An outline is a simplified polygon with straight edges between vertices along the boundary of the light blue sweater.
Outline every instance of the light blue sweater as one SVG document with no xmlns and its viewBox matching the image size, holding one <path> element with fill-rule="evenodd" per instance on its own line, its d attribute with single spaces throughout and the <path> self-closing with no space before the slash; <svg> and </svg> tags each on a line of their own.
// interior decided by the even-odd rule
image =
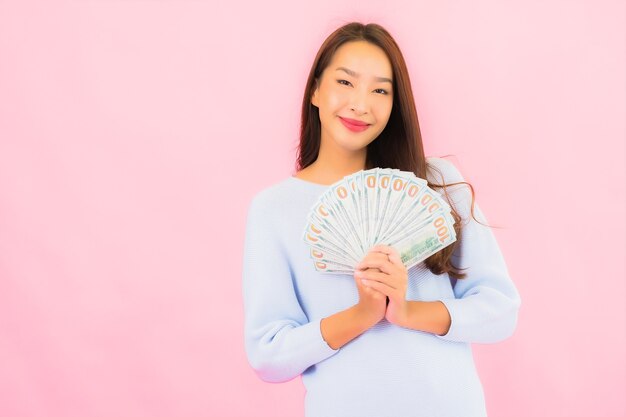
<svg viewBox="0 0 626 417">
<path fill-rule="evenodd" d="M 301 375 L 306 388 L 305 417 L 473 417 L 486 416 L 483 388 L 475 368 L 470 343 L 493 343 L 509 337 L 515 330 L 520 300 L 491 229 L 476 222 L 470 215 L 471 194 L 467 186 L 448 187 L 450 200 L 464 220 L 463 235 L 452 259 L 454 264 L 466 269 L 467 277 L 460 280 L 433 274 L 421 263 L 409 269 L 407 299 L 426 301 L 441 300 L 449 311 L 452 320 L 449 332 L 442 336 L 397 326 L 383 320 L 338 350 L 333 350 L 323 339 L 320 329 L 320 320 L 358 303 L 358 292 L 352 275 L 333 275 L 316 272 L 309 256 L 309 248 L 301 238 L 311 206 L 328 187 L 291 177 L 258 193 L 252 201 L 248 214 L 244 253 L 243 278 L 243 294 L 245 314 L 245 346 L 250 364 L 262 379 L 269 382 L 284 382 Z M 428 162 L 441 170 L 447 183 L 464 180 L 453 164 L 443 159 L 430 158 Z M 441 183 L 441 177 L 429 169 L 429 181 Z M 476 205 L 474 214 L 483 223 L 487 222 Z"/>
</svg>

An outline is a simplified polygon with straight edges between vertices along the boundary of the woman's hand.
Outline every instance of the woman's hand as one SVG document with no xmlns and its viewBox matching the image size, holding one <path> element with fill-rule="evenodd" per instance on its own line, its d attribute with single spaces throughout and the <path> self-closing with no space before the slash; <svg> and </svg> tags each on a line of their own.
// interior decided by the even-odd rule
<svg viewBox="0 0 626 417">
<path fill-rule="evenodd" d="M 359 314 L 371 327 L 385 317 L 387 300 L 387 296 L 380 292 L 370 286 L 365 286 L 357 275 L 361 272 L 355 270 L 354 276 L 358 291 L 359 297 L 359 301 L 356 307 Z"/>
<path fill-rule="evenodd" d="M 398 252 L 393 247 L 382 245 L 376 245 L 370 249 L 368 253 L 360 263 L 355 266 L 355 278 L 360 281 L 365 288 L 376 292 L 389 298 L 389 303 L 386 309 L 385 318 L 391 323 L 402 326 L 408 321 L 408 304 L 406 300 L 406 294 L 408 283 L 408 273 L 406 268 L 402 262 Z"/>
</svg>

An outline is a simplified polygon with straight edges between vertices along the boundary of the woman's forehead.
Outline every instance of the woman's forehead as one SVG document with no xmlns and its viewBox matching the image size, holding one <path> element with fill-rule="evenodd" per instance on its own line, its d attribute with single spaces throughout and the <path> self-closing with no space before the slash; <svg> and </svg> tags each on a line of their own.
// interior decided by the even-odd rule
<svg viewBox="0 0 626 417">
<path fill-rule="evenodd" d="M 341 71 L 356 77 L 360 76 L 373 78 L 392 79 L 393 73 L 391 63 L 383 49 L 373 44 L 366 41 L 352 41 L 341 45 L 335 52 L 327 69 L 329 72 Z"/>
</svg>

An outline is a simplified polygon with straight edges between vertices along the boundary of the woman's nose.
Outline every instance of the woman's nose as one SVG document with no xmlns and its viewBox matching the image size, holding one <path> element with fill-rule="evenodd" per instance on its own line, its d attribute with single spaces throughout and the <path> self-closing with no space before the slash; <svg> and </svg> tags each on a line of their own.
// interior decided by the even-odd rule
<svg viewBox="0 0 626 417">
<path fill-rule="evenodd" d="M 358 114 L 363 114 L 367 113 L 369 105 L 367 101 L 367 97 L 366 93 L 357 92 L 355 91 L 351 98 L 350 105 L 350 109 L 354 112 Z"/>
</svg>

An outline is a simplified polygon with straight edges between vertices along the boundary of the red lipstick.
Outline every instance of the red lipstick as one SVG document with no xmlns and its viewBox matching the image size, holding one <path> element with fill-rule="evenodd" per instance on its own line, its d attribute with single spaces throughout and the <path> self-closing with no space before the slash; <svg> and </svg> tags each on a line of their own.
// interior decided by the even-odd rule
<svg viewBox="0 0 626 417">
<path fill-rule="evenodd" d="M 365 130 L 369 127 L 369 124 L 353 119 L 352 119 L 340 117 L 339 118 L 345 127 L 354 132 L 361 132 Z"/>
</svg>

